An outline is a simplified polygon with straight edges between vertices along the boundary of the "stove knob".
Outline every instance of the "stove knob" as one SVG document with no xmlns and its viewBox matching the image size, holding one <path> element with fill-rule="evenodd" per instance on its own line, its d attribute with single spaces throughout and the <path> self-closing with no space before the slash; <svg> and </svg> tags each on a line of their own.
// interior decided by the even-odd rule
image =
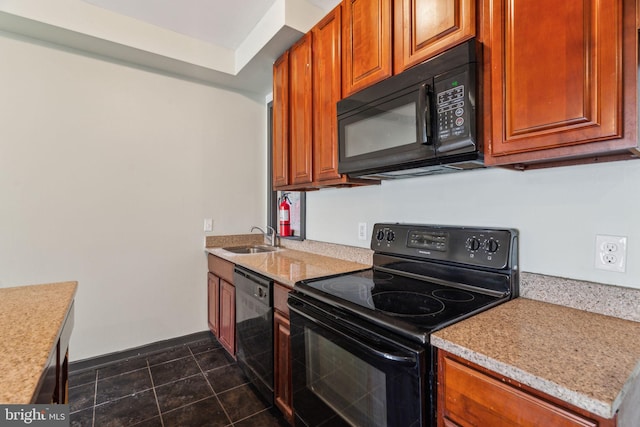
<svg viewBox="0 0 640 427">
<path fill-rule="evenodd" d="M 392 242 L 395 238 L 395 233 L 391 230 L 389 230 L 386 237 L 388 242 Z"/>
<path fill-rule="evenodd" d="M 376 237 L 377 241 L 382 241 L 384 238 L 384 231 L 381 229 L 377 231 Z"/>
<path fill-rule="evenodd" d="M 489 253 L 493 253 L 497 252 L 499 248 L 499 244 L 496 240 L 492 239 L 489 239 L 484 242 L 484 249 Z"/>
<path fill-rule="evenodd" d="M 477 238 L 473 237 L 467 239 L 466 244 L 467 249 L 471 251 L 477 251 L 480 247 L 481 246 L 480 242 Z"/>
</svg>

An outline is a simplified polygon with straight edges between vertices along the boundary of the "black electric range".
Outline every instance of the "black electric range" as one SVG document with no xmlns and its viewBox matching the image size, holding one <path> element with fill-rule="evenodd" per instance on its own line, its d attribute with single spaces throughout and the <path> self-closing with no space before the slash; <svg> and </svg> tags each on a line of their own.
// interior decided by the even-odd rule
<svg viewBox="0 0 640 427">
<path fill-rule="evenodd" d="M 517 231 L 512 229 L 498 229 L 396 224 L 377 224 L 374 228 L 371 247 L 375 250 L 373 268 L 367 270 L 325 278 L 302 281 L 296 284 L 296 291 L 355 314 L 383 327 L 422 343 L 428 343 L 430 333 L 505 301 L 518 296 Z"/>
<path fill-rule="evenodd" d="M 372 269 L 323 278 L 298 282 L 289 297 L 294 375 L 293 397 L 298 424 L 310 426 L 328 425 L 375 426 L 409 425 L 424 426 L 435 425 L 436 394 L 435 389 L 436 362 L 433 349 L 429 343 L 430 333 L 518 296 L 519 286 L 518 253 L 518 231 L 510 228 L 487 228 L 410 224 L 385 223 L 374 225 L 371 244 L 374 253 Z M 406 385 L 398 389 L 398 381 Z M 374 373 L 381 373 L 377 381 Z M 378 396 L 371 389 L 380 390 Z"/>
</svg>

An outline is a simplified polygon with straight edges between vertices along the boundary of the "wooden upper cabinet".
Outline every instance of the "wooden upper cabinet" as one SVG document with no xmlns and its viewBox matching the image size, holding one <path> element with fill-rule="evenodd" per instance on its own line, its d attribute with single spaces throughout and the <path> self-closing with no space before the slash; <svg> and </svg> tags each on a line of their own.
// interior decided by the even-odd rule
<svg viewBox="0 0 640 427">
<path fill-rule="evenodd" d="M 307 33 L 291 47 L 289 52 L 290 70 L 289 88 L 290 92 L 290 157 L 289 161 L 290 175 L 290 184 L 304 184 L 312 182 L 312 50 L 311 46 L 312 34 Z"/>
<path fill-rule="evenodd" d="M 636 147 L 636 71 L 636 0 L 573 1 L 541 0 L 483 0 L 483 41 L 487 45 L 484 70 L 485 162 L 489 164 L 513 164 L 585 157 L 596 154 L 609 154 Z"/>
<path fill-rule="evenodd" d="M 273 187 L 280 187 L 289 184 L 289 51 L 286 51 L 281 57 L 276 60 L 273 67 L 273 103 L 272 142 L 273 148 L 272 152 L 273 172 Z"/>
<path fill-rule="evenodd" d="M 408 68 L 440 53 L 447 49 L 473 37 L 476 33 L 475 0 L 394 0 L 394 73 L 398 73 Z"/>
<path fill-rule="evenodd" d="M 337 113 L 336 104 L 341 98 L 341 9 L 339 5 L 312 29 L 313 39 L 313 144 L 313 181 L 318 182 L 342 179 L 337 169 L 338 153 L 338 146 Z"/>
<path fill-rule="evenodd" d="M 391 7 L 391 0 L 345 0 L 343 4 L 343 29 L 342 40 L 343 50 L 342 54 L 343 66 L 342 96 L 345 97 L 361 89 L 392 75 L 391 28 L 392 24 Z"/>
</svg>

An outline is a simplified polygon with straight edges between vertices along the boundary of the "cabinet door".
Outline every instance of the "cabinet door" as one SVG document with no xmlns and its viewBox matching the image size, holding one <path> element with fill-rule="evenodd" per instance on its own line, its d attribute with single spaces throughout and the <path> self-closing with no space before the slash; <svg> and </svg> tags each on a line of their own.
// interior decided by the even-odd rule
<svg viewBox="0 0 640 427">
<path fill-rule="evenodd" d="M 472 38 L 476 33 L 475 0 L 394 0 L 394 73 L 398 73 L 468 39 Z"/>
<path fill-rule="evenodd" d="M 291 425 L 293 425 L 293 408 L 292 385 L 291 357 L 290 346 L 290 324 L 289 319 L 276 310 L 274 313 L 274 359 L 275 363 L 274 370 L 275 379 L 274 388 L 275 405 L 279 408 Z"/>
<path fill-rule="evenodd" d="M 208 272 L 208 322 L 209 328 L 213 334 L 217 337 L 219 336 L 219 303 L 220 283 L 220 279 L 216 276 Z"/>
<path fill-rule="evenodd" d="M 273 116 L 272 131 L 273 147 L 272 151 L 273 173 L 273 184 L 274 188 L 287 185 L 289 182 L 289 51 L 287 51 L 274 63 L 273 70 Z"/>
<path fill-rule="evenodd" d="M 312 54 L 311 45 L 312 37 L 311 33 L 307 33 L 291 47 L 289 55 L 290 77 L 290 154 L 289 162 L 290 174 L 290 184 L 303 184 L 312 182 Z"/>
<path fill-rule="evenodd" d="M 313 173 L 315 182 L 320 182 L 342 178 L 338 172 L 337 119 L 337 112 L 336 103 L 341 99 L 341 60 L 340 56 L 341 48 L 341 7 L 338 6 L 313 28 L 313 126 Z"/>
<path fill-rule="evenodd" d="M 438 426 L 461 426 L 526 427 L 545 426 L 568 427 L 596 427 L 615 426 L 615 420 L 605 420 L 588 413 L 582 414 L 556 402 L 551 397 L 533 394 L 520 385 L 515 387 L 509 384 L 507 379 L 478 367 L 445 352 L 438 350 Z"/>
<path fill-rule="evenodd" d="M 342 37 L 343 50 L 342 54 L 343 66 L 342 96 L 345 97 L 387 77 L 392 74 L 391 35 L 391 0 L 344 0 L 343 32 Z"/>
<path fill-rule="evenodd" d="M 560 2 L 553 0 L 483 0 L 486 28 L 485 73 L 485 163 L 490 164 L 507 164 L 582 157 L 589 154 L 610 152 L 616 149 L 636 146 L 636 83 L 635 2 L 630 0 L 574 1 Z M 609 141 L 623 136 L 623 105 L 626 109 L 626 138 Z"/>
<path fill-rule="evenodd" d="M 235 287 L 231 284 L 224 280 L 220 280 L 220 308 L 219 341 L 228 352 L 235 358 Z"/>
</svg>

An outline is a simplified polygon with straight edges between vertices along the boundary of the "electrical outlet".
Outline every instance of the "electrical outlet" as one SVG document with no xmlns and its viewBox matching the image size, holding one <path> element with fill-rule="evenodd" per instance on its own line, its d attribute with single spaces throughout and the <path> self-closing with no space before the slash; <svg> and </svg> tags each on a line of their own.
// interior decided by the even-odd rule
<svg viewBox="0 0 640 427">
<path fill-rule="evenodd" d="M 211 218 L 205 218 L 204 221 L 204 231 L 207 232 L 212 232 L 213 230 L 213 219 Z"/>
<path fill-rule="evenodd" d="M 596 235 L 595 252 L 595 268 L 605 270 L 619 272 L 625 272 L 626 268 L 626 252 L 627 236 L 621 236 Z"/>
<path fill-rule="evenodd" d="M 358 224 L 358 239 L 361 240 L 367 240 L 367 223 L 363 222 L 359 223 Z"/>
</svg>

